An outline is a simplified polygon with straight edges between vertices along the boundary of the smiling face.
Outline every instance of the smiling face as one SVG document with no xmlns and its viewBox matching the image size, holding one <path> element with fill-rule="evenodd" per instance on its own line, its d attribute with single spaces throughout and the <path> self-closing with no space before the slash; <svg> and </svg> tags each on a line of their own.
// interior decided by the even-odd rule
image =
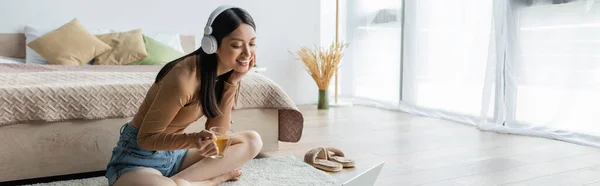
<svg viewBox="0 0 600 186">
<path fill-rule="evenodd" d="M 216 52 L 218 59 L 218 75 L 229 71 L 233 69 L 238 72 L 244 72 L 248 71 L 250 62 L 255 55 L 255 46 L 256 34 L 252 26 L 245 24 L 240 24 L 240 26 L 227 36 L 223 38 Z"/>
</svg>

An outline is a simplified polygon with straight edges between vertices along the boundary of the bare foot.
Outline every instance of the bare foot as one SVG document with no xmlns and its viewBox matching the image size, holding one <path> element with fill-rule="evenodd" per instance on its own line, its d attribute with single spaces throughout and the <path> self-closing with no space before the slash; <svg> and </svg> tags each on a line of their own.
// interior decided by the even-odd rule
<svg viewBox="0 0 600 186">
<path fill-rule="evenodd" d="M 229 172 L 213 178 L 209 180 L 212 184 L 210 185 L 219 185 L 225 182 L 230 180 L 233 181 L 238 181 L 242 174 L 243 173 L 239 170 L 233 170 Z"/>
<path fill-rule="evenodd" d="M 238 181 L 242 175 L 242 171 L 240 170 L 235 170 L 231 171 L 236 173 L 234 174 L 238 175 L 229 179 L 231 181 Z"/>
</svg>

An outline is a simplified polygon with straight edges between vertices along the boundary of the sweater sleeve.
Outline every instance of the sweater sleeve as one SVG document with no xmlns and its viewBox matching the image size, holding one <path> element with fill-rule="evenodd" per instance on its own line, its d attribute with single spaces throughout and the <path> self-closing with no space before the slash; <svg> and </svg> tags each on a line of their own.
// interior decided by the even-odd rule
<svg viewBox="0 0 600 186">
<path fill-rule="evenodd" d="M 137 139 L 138 145 L 142 148 L 152 150 L 171 150 L 187 148 L 199 148 L 198 139 L 200 139 L 199 133 L 182 133 L 178 134 L 165 132 L 166 128 L 172 121 L 184 105 L 193 99 L 194 86 L 193 83 L 197 82 L 192 78 L 196 78 L 190 70 L 178 67 L 174 67 L 157 85 L 157 91 L 147 113 L 143 119 L 139 130 Z"/>
<path fill-rule="evenodd" d="M 208 130 L 211 127 L 216 126 L 220 126 L 228 128 L 230 127 L 231 115 L 234 103 L 235 103 L 236 99 L 237 92 L 239 85 L 239 83 L 234 85 L 226 81 L 224 83 L 224 88 L 221 102 L 219 104 L 219 110 L 221 111 L 221 115 L 217 116 L 213 118 L 208 118 L 206 124 L 205 128 Z"/>
</svg>

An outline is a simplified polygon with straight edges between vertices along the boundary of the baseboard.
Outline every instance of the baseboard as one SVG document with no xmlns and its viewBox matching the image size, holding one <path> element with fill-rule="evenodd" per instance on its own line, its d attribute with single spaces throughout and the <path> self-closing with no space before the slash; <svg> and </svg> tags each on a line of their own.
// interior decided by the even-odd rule
<svg viewBox="0 0 600 186">
<path fill-rule="evenodd" d="M 77 179 L 81 179 L 94 177 L 103 176 L 105 175 L 106 171 L 96 171 L 94 172 L 79 173 L 75 174 L 63 175 L 47 177 L 37 178 L 28 179 L 11 181 L 4 182 L 0 182 L 0 186 L 25 185 L 40 183 L 46 183 L 50 182 L 68 180 Z"/>
</svg>

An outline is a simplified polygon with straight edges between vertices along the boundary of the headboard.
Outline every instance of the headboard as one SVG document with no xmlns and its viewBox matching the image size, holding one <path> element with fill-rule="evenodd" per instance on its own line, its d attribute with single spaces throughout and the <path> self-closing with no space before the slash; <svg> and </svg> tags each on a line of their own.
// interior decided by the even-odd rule
<svg viewBox="0 0 600 186">
<path fill-rule="evenodd" d="M 0 33 L 0 56 L 4 56 L 16 58 L 25 58 L 25 49 L 26 51 L 25 43 L 26 39 L 24 33 Z M 190 53 L 196 49 L 195 44 L 195 36 L 191 35 L 181 35 L 180 40 L 181 38 L 181 43 L 185 53 Z"/>
</svg>

